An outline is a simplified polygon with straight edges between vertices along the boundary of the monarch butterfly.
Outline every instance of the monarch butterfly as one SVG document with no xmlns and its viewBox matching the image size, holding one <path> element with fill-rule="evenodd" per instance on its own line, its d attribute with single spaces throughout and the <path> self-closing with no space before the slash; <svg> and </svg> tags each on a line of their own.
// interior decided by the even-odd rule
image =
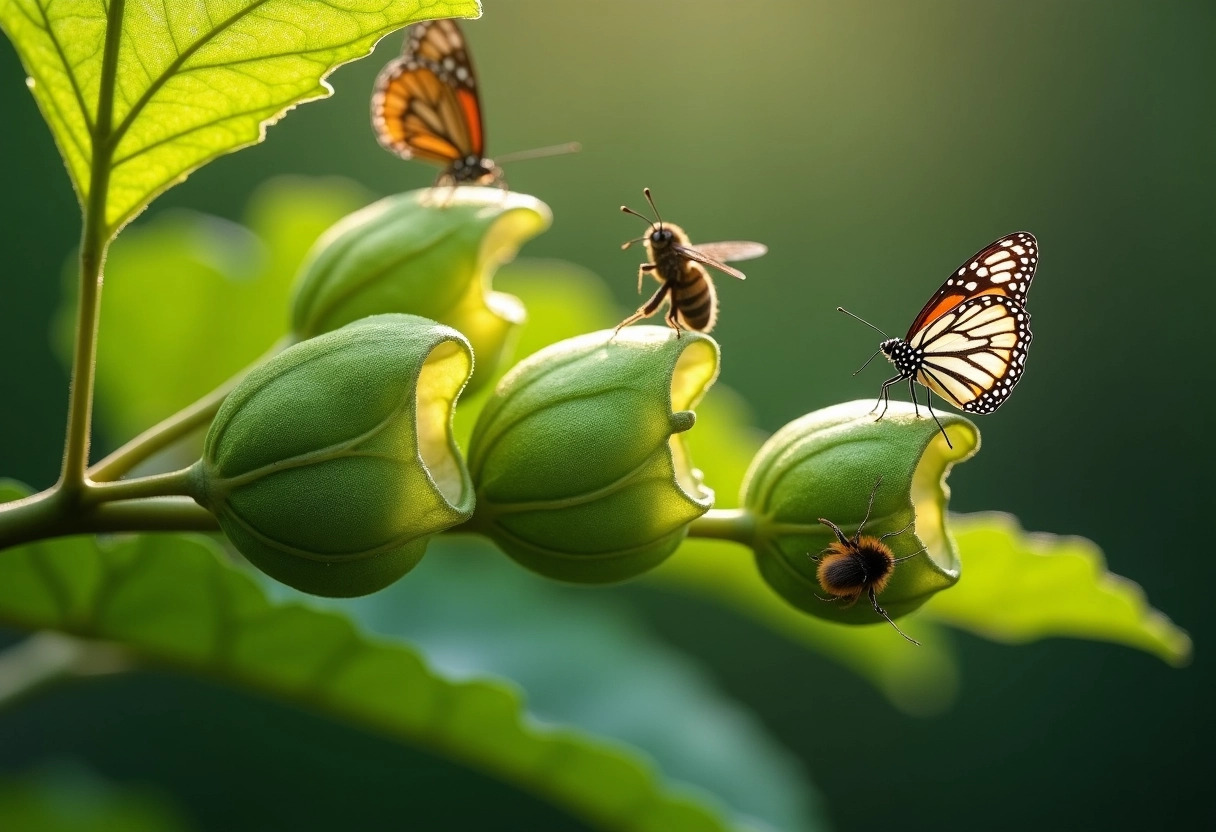
<svg viewBox="0 0 1216 832">
<path fill-rule="evenodd" d="M 761 243 L 740 241 L 692 244 L 683 229 L 672 223 L 663 221 L 655 205 L 649 187 L 642 190 L 656 217 L 654 221 L 626 206 L 621 206 L 622 211 L 639 217 L 651 226 L 646 234 L 622 245 L 625 250 L 636 242 L 643 242 L 650 259 L 638 268 L 638 289 L 640 293 L 645 275 L 650 274 L 660 281 L 660 287 L 643 306 L 617 326 L 616 331 L 640 319 L 654 314 L 666 298 L 670 301 L 666 321 L 680 336 L 681 328 L 708 333 L 716 322 L 718 303 L 712 280 L 704 266 L 708 266 L 743 281 L 745 274 L 723 262 L 745 260 L 763 256 L 768 248 Z"/>
<path fill-rule="evenodd" d="M 505 186 L 502 169 L 485 155 L 485 136 L 476 76 L 463 34 L 452 19 L 419 22 L 408 29 L 401 56 L 388 63 L 377 77 L 371 101 L 371 119 L 378 141 L 386 149 L 406 159 L 417 158 L 444 167 L 436 180 L 436 186 L 469 184 Z M 518 159 L 578 150 L 576 143 L 514 154 L 512 158 Z"/>
<path fill-rule="evenodd" d="M 883 382 L 875 409 L 884 404 L 881 419 L 889 404 L 889 387 L 906 378 L 915 407 L 919 406 L 913 381 L 927 388 L 929 412 L 942 428 L 932 409 L 932 392 L 967 413 L 990 414 L 1002 405 L 1022 376 L 1031 336 L 1029 314 L 1025 309 L 1026 298 L 1038 264 L 1039 247 L 1033 234 L 1017 231 L 988 244 L 956 270 L 927 302 L 903 339 L 887 337 L 880 329 L 859 318 L 886 338 L 862 368 L 881 351 L 894 365 L 899 374 Z M 838 306 L 839 311 L 857 317 Z"/>
</svg>

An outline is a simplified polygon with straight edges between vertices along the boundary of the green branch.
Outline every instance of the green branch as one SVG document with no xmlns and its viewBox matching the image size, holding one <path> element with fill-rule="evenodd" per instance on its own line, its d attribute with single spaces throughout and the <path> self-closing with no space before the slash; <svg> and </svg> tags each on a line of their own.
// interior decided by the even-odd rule
<svg viewBox="0 0 1216 832">
<path fill-rule="evenodd" d="M 84 208 L 80 260 L 80 292 L 63 459 L 57 488 L 71 500 L 79 497 L 86 487 L 85 469 L 87 465 L 91 432 L 97 339 L 103 269 L 107 248 L 114 231 L 105 223 L 113 147 L 111 140 L 114 95 L 125 0 L 111 0 L 107 13 L 107 28 L 99 86 L 97 118 L 91 133 L 90 183 Z"/>
<path fill-rule="evenodd" d="M 747 546 L 753 546 L 755 538 L 756 526 L 754 514 L 746 509 L 712 509 L 690 523 L 688 534 L 689 538 L 704 538 L 731 541 Z"/>
</svg>

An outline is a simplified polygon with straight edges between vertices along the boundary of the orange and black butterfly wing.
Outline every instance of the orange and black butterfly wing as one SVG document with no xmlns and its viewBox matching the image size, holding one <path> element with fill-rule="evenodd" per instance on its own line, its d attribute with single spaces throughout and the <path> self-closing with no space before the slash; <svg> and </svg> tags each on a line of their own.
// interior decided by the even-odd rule
<svg viewBox="0 0 1216 832">
<path fill-rule="evenodd" d="M 448 173 L 471 164 L 478 166 L 484 157 L 485 141 L 475 74 L 463 36 L 455 23 L 446 19 L 419 23 L 409 28 L 402 55 L 387 65 L 377 79 L 372 99 L 372 123 L 381 146 L 405 158 L 418 158 L 444 166 Z"/>
<path fill-rule="evenodd" d="M 978 252 L 955 271 L 929 300 L 911 325 L 905 340 L 912 342 L 915 336 L 941 317 L 966 301 L 982 296 L 991 295 L 1009 298 L 1018 306 L 1023 306 L 1038 263 L 1039 251 L 1036 239 L 1029 232 L 1015 232 L 991 243 Z"/>
</svg>

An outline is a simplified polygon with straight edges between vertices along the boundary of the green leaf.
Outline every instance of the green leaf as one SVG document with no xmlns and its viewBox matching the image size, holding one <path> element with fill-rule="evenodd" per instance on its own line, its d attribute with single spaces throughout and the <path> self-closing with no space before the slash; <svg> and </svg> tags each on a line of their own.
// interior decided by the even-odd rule
<svg viewBox="0 0 1216 832">
<path fill-rule="evenodd" d="M 637 747 L 653 757 L 666 779 L 702 788 L 725 803 L 734 815 L 732 826 L 792 831 L 825 828 L 816 795 L 802 766 L 753 715 L 718 689 L 702 669 L 650 632 L 620 593 L 596 593 L 539 578 L 513 564 L 484 540 L 470 536 L 444 536 L 431 543 L 427 556 L 408 577 L 367 598 L 323 602 L 348 612 L 371 632 L 405 639 L 419 647 L 438 668 L 455 677 L 492 675 L 511 679 L 528 692 L 528 711 L 547 724 L 566 724 Z M 590 661 L 554 661 L 555 656 L 595 657 Z"/>
<path fill-rule="evenodd" d="M 480 14 L 476 0 L 347 0 L 341 4 L 311 0 L 204 0 L 194 3 L 140 3 L 121 0 L 1 0 L 0 23 L 18 51 L 36 99 L 58 145 L 82 204 L 100 199 L 106 229 L 112 234 L 166 188 L 215 157 L 262 140 L 265 128 L 297 104 L 329 96 L 333 90 L 323 79 L 339 66 L 369 53 L 379 38 L 416 20 Z"/>
<path fill-rule="evenodd" d="M 999 512 L 951 516 L 951 526 L 962 562 L 962 578 L 956 586 L 935 596 L 923 609 L 934 619 L 1001 642 L 1024 643 L 1051 636 L 1065 636 L 1111 642 L 1144 650 L 1177 667 L 1189 663 L 1192 640 L 1163 614 L 1150 606 L 1138 584 L 1107 571 L 1102 551 L 1089 540 L 1079 537 L 1024 532 L 1013 517 Z"/>
<path fill-rule="evenodd" d="M 119 539 L 102 545 L 90 538 L 53 539 L 0 552 L 0 623 L 27 629 L 47 629 L 120 644 L 143 661 L 241 686 L 423 748 L 481 770 L 533 792 L 598 826 L 644 830 L 725 830 L 721 815 L 699 804 L 695 798 L 667 790 L 638 755 L 572 730 L 540 728 L 524 720 L 521 696 L 515 688 L 498 681 L 449 681 L 430 668 L 416 651 L 402 643 L 366 636 L 344 616 L 295 603 L 273 603 L 249 576 L 226 563 L 216 544 L 205 537 L 161 535 Z M 19 498 L 28 492 L 10 482 L 0 484 L 0 502 Z"/>
<path fill-rule="evenodd" d="M 872 683 L 900 709 L 917 714 L 937 713 L 949 706 L 957 691 L 958 671 L 947 632 L 922 616 L 901 619 L 901 625 L 922 642 L 922 648 L 912 648 L 882 624 L 873 627 L 843 626 L 819 620 L 794 610 L 762 581 L 748 549 L 740 545 L 688 538 L 668 561 L 647 575 L 646 579 L 724 608 L 762 624 L 774 632 L 847 667 Z M 577 267 L 557 261 L 520 260 L 501 269 L 495 286 L 520 298 L 529 311 L 516 354 L 524 356 L 577 333 L 611 326 L 626 315 L 614 307 L 602 279 Z M 741 398 L 719 383 L 700 402 L 695 426 L 684 434 L 693 464 L 704 472 L 706 484 L 716 490 L 715 507 L 736 506 L 744 473 L 765 437 L 750 424 L 751 416 Z M 456 436 L 466 437 L 486 394 L 482 393 L 457 408 Z"/>
<path fill-rule="evenodd" d="M 245 226 L 190 211 L 167 212 L 127 230 L 111 247 L 106 268 L 106 302 L 102 305 L 97 374 L 97 408 L 107 431 L 116 439 L 126 439 L 203 396 L 268 350 L 287 330 L 291 286 L 299 266 L 312 244 L 332 223 L 367 200 L 357 184 L 343 179 L 283 177 L 269 180 L 256 191 L 248 207 Z M 71 362 L 78 264 L 74 259 L 65 265 L 65 301 L 55 320 L 56 342 L 65 363 Z"/>
<path fill-rule="evenodd" d="M 183 832 L 192 828 L 179 811 L 158 794 L 139 788 L 125 788 L 102 779 L 88 770 L 63 764 L 39 770 L 31 775 L 0 781 L 0 830 L 37 830 L 41 832 Z"/>
</svg>

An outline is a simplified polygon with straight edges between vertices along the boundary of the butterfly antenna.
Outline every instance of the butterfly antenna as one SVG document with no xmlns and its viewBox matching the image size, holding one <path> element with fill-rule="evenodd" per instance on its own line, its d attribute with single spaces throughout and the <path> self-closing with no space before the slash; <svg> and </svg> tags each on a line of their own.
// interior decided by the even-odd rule
<svg viewBox="0 0 1216 832">
<path fill-rule="evenodd" d="M 568 143 L 539 148 L 508 154 L 497 158 L 498 163 L 526 160 L 579 152 L 581 148 L 580 142 L 568 142 Z"/>
<path fill-rule="evenodd" d="M 842 307 L 838 306 L 836 310 L 856 319 L 883 335 L 884 338 L 890 338 L 887 334 L 875 326 L 864 319 L 850 312 Z"/>
<path fill-rule="evenodd" d="M 855 376 L 862 372 L 865 368 L 881 351 L 881 347 L 875 351 L 859 369 L 855 371 L 852 375 Z"/>
<path fill-rule="evenodd" d="M 661 215 L 656 206 L 649 188 L 645 187 L 643 190 L 644 195 L 651 206 L 658 220 L 658 226 L 660 230 L 663 228 L 663 223 Z"/>
</svg>

